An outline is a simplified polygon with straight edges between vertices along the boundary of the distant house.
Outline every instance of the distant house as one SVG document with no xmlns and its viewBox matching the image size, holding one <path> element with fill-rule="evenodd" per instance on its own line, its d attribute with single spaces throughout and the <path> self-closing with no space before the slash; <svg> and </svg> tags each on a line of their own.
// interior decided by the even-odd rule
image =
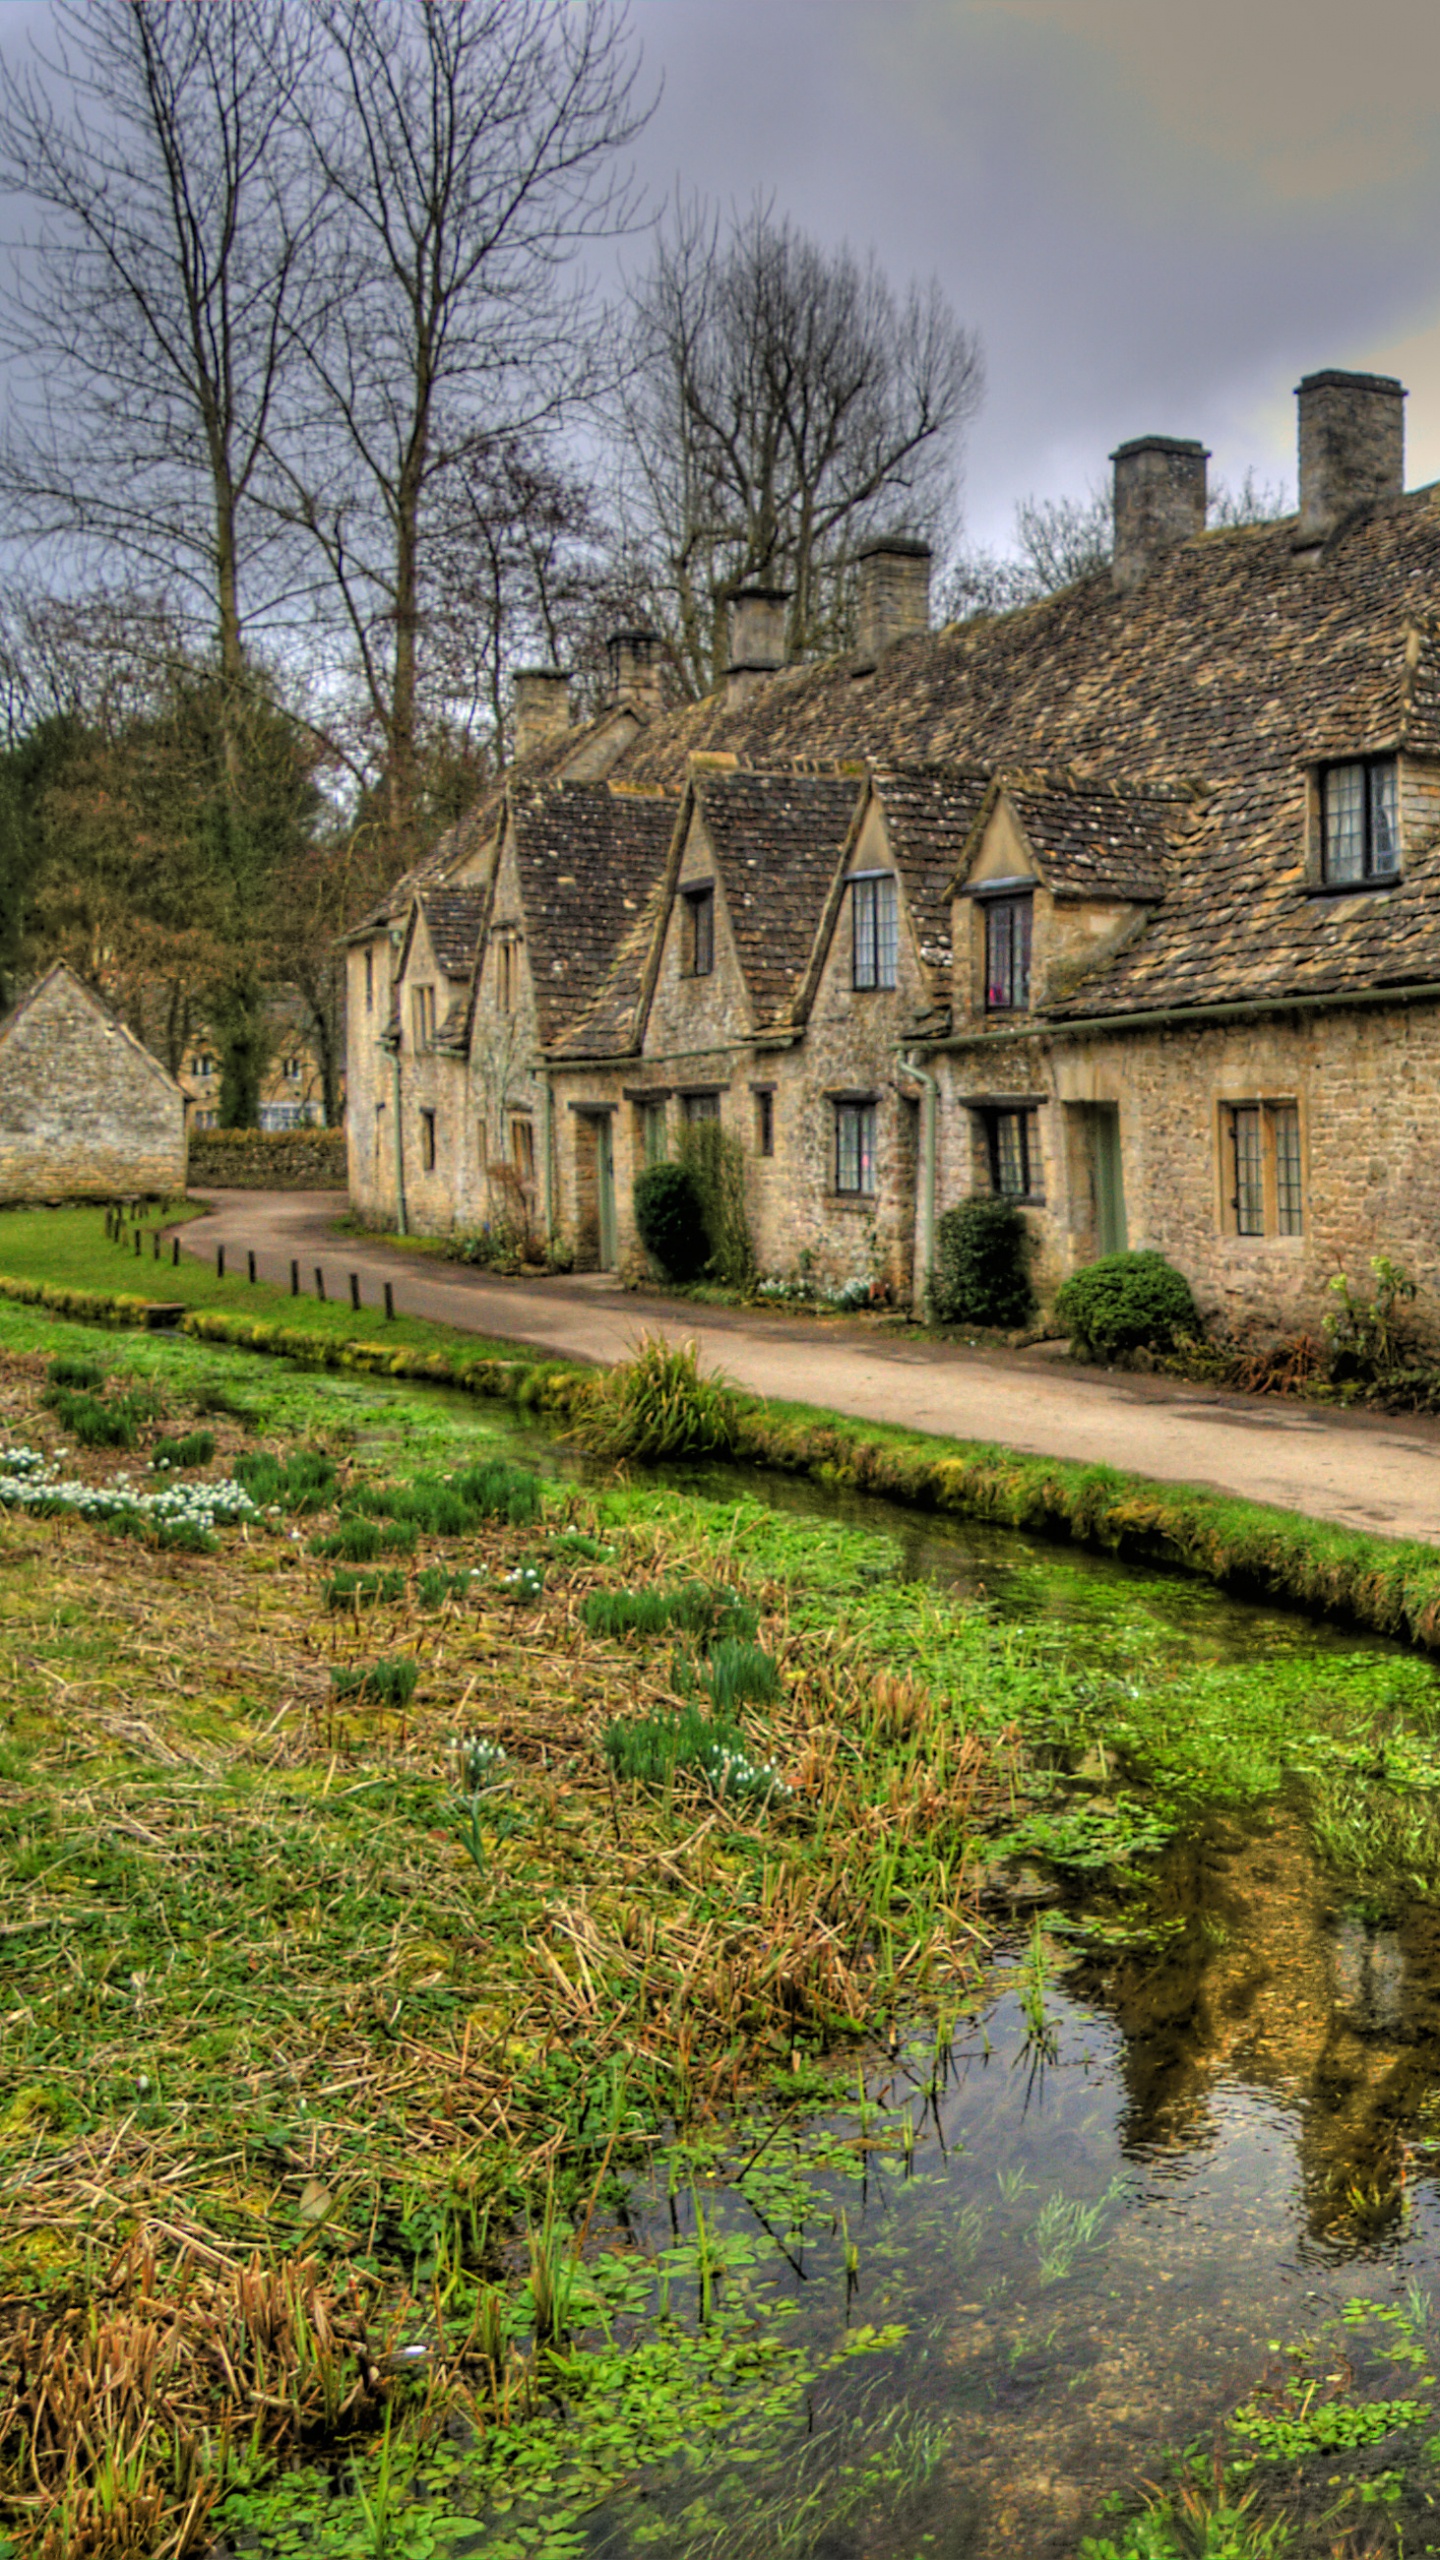
<svg viewBox="0 0 1440 2560">
<path fill-rule="evenodd" d="M 538 669 L 518 677 L 516 768 L 349 938 L 349 1134 L 351 1197 L 364 1216 L 435 1230 L 493 1221 L 522 1198 L 529 1227 L 594 1267 L 637 1266 L 632 1179 L 694 1120 L 714 1120 L 742 1146 L 748 1213 L 759 1269 L 922 1296 L 940 1212 L 976 1193 L 1008 1196 L 1031 1228 L 1042 1295 L 1080 1263 L 1127 1244 L 1161 1249 L 1189 1276 L 1202 1309 L 1239 1328 L 1318 1323 L 1334 1272 L 1390 1252 L 1440 1301 L 1440 486 L 1405 492 L 1402 385 L 1387 377 L 1320 372 L 1299 385 L 1299 513 L 1281 521 L 1207 530 L 1205 449 L 1188 439 L 1142 436 L 1114 454 L 1114 562 L 1024 609 L 931 630 L 924 546 L 894 536 L 859 560 L 859 645 L 827 663 L 784 666 L 784 601 L 762 589 L 736 598 L 730 675 L 708 700 L 667 715 L 656 696 L 653 637 L 616 634 L 610 707 L 587 726 L 571 725 L 563 676 Z"/>
<path fill-rule="evenodd" d="M 169 1073 L 63 961 L 51 967 L 0 1025 L 0 1201 L 173 1195 L 184 1191 L 187 1162 L 184 1094 Z"/>
</svg>

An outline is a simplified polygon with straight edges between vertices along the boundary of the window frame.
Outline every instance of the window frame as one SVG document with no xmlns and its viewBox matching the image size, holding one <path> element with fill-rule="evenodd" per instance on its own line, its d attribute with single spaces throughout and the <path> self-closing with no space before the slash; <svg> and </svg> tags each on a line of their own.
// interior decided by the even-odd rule
<svg viewBox="0 0 1440 2560">
<path fill-rule="evenodd" d="M 839 1096 L 832 1100 L 832 1130 L 831 1165 L 834 1197 L 848 1201 L 873 1202 L 878 1196 L 878 1105 L 874 1096 Z M 854 1125 L 854 1182 L 847 1182 L 842 1178 L 847 1168 L 845 1136 L 847 1125 Z"/>
<path fill-rule="evenodd" d="M 683 1092 L 679 1095 L 682 1123 L 687 1126 L 719 1124 L 721 1120 L 721 1087 L 702 1087 Z"/>
<path fill-rule="evenodd" d="M 1396 885 L 1402 879 L 1402 835 L 1399 754 L 1394 751 L 1335 759 L 1316 769 L 1315 780 L 1317 838 L 1316 885 L 1327 892 L 1366 891 Z M 1358 773 L 1361 777 L 1361 868 L 1357 875 L 1345 875 L 1331 870 L 1330 817 L 1332 791 L 1338 777 Z M 1375 777 L 1388 772 L 1393 778 L 1393 806 L 1389 820 L 1394 841 L 1386 868 L 1377 865 L 1375 838 L 1376 798 Z"/>
<path fill-rule="evenodd" d="M 851 988 L 857 992 L 893 992 L 899 984 L 899 901 L 896 875 L 889 871 L 851 873 Z"/>
<path fill-rule="evenodd" d="M 983 1010 L 987 1016 L 1013 1015 L 1030 1011 L 1033 967 L 1034 890 L 1013 890 L 980 901 L 983 922 L 982 978 Z M 1010 949 L 1005 962 L 1003 978 L 1010 992 L 997 995 L 993 935 L 1001 917 L 1011 920 Z M 1024 917 L 1023 948 L 1017 963 L 1013 923 Z"/>
<path fill-rule="evenodd" d="M 419 1113 L 421 1145 L 421 1169 L 426 1172 L 433 1172 L 437 1169 L 438 1157 L 437 1116 L 435 1109 L 422 1106 Z"/>
<path fill-rule="evenodd" d="M 775 1151 L 774 1087 L 757 1086 L 752 1089 L 754 1105 L 755 1137 L 755 1152 L 759 1159 L 773 1159 Z"/>
<path fill-rule="evenodd" d="M 681 895 L 686 911 L 681 974 L 692 979 L 714 975 L 715 929 L 715 886 L 713 881 L 682 889 Z"/>
<path fill-rule="evenodd" d="M 1222 1233 L 1232 1241 L 1248 1245 L 1302 1243 L 1306 1234 L 1304 1117 L 1297 1097 L 1242 1096 L 1219 1100 L 1219 1165 Z M 1247 1143 L 1242 1152 L 1242 1123 Z"/>
<path fill-rule="evenodd" d="M 1042 1152 L 1037 1105 L 1018 1102 L 986 1105 L 981 1113 L 991 1193 L 1019 1204 L 1044 1205 L 1045 1196 Z M 1002 1142 L 1002 1124 L 1014 1124 L 1016 1156 L 1023 1186 L 1018 1189 L 1002 1180 L 1008 1152 Z"/>
</svg>

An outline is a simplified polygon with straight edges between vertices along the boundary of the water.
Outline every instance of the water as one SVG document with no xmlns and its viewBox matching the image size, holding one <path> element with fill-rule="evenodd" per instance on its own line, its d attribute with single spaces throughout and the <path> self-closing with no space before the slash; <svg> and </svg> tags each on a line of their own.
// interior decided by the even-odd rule
<svg viewBox="0 0 1440 2560">
<path fill-rule="evenodd" d="M 1001 1913 L 991 1980 L 937 2056 L 929 2021 L 897 2053 L 868 2055 L 850 2103 L 716 2129 L 709 2151 L 659 2152 L 607 2233 L 633 2278 L 610 2323 L 613 2342 L 638 2357 L 660 2311 L 715 2354 L 666 2386 L 695 2399 L 674 2443 L 601 2499 L 554 2481 L 530 2501 L 471 2482 L 462 2450 L 436 2499 L 474 2524 L 452 2547 L 471 2554 L 639 2560 L 1070 2560 L 1086 2532 L 1121 2534 L 1096 2516 L 1106 2498 L 1129 2501 L 1189 2446 L 1196 2494 L 1255 2446 L 1234 2413 L 1341 2412 L 1414 2397 L 1430 2419 L 1275 2464 L 1255 2475 L 1268 2492 L 1283 2475 L 1298 2552 L 1440 2550 L 1439 2391 L 1429 2388 L 1430 2295 L 1440 2271 L 1440 1911 L 1402 1892 L 1382 1905 L 1351 1897 L 1319 1859 L 1300 1795 L 1247 1814 L 1208 1812 L 1161 1858 L 1141 1939 L 1069 1902 L 1040 2016 L 1021 1996 L 1024 1930 Z M 881 1528 L 898 1542 L 903 1567 L 1016 1618 L 1056 1617 L 1095 1659 L 1140 1617 L 1169 1647 L 1215 1661 L 1380 1650 L 1292 1615 L 1008 1533 L 897 1514 L 883 1503 L 725 1470 L 683 1471 L 676 1482 Z M 578 2445 L 623 2388 L 579 2392 L 569 2418 Z"/>
</svg>

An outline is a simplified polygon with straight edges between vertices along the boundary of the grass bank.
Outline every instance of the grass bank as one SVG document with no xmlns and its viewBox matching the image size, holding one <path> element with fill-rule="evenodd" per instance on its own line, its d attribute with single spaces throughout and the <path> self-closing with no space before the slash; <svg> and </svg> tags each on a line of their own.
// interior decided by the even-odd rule
<svg viewBox="0 0 1440 2560">
<path fill-rule="evenodd" d="M 712 1453 L 825 1485 L 845 1486 L 923 1511 L 981 1521 L 1185 1571 L 1239 1595 L 1275 1600 L 1432 1650 L 1440 1649 L 1440 1552 L 1421 1542 L 1381 1538 L 1197 1488 L 1164 1484 L 1114 1470 L 920 1434 L 727 1391 L 722 1429 L 703 1444 Z M 154 1289 L 185 1303 L 182 1330 L 201 1339 L 344 1371 L 438 1384 L 570 1421 L 594 1392 L 590 1369 L 407 1316 L 377 1328 L 375 1311 L 285 1295 L 183 1258 L 178 1268 L 164 1267 Z M 121 1327 L 145 1324 L 147 1298 L 105 1286 L 135 1270 L 152 1280 L 156 1266 L 108 1243 L 99 1214 L 81 1209 L 0 1213 L 0 1296 L 44 1305 L 54 1313 Z"/>
</svg>

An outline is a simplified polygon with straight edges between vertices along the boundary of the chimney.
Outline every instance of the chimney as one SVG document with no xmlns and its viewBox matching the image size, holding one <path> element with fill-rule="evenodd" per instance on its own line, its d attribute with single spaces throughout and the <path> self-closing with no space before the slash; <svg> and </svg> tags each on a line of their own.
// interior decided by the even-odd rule
<svg viewBox="0 0 1440 2560">
<path fill-rule="evenodd" d="M 1349 511 L 1369 501 L 1404 492 L 1404 388 L 1397 378 L 1329 370 L 1305 377 L 1298 386 L 1299 517 L 1294 546 L 1299 550 L 1319 545 Z"/>
<path fill-rule="evenodd" d="M 513 680 L 513 749 L 515 761 L 521 761 L 554 736 L 569 728 L 569 676 L 552 666 L 516 669 Z"/>
<path fill-rule="evenodd" d="M 661 709 L 660 637 L 647 626 L 614 631 L 606 641 L 610 680 L 611 706 L 631 710 L 644 720 L 659 716 Z"/>
<path fill-rule="evenodd" d="M 1112 453 L 1114 521 L 1113 579 L 1122 592 L 1134 589 L 1165 550 L 1204 531 L 1207 505 L 1206 465 L 1210 455 L 1200 442 L 1149 434 L 1129 441 Z"/>
<path fill-rule="evenodd" d="M 738 590 L 731 600 L 729 658 L 725 686 L 727 704 L 742 702 L 763 681 L 784 666 L 786 653 L 786 613 L 791 591 L 751 584 Z"/>
<path fill-rule="evenodd" d="M 872 661 L 896 641 L 929 630 L 931 550 L 927 543 L 895 533 L 875 539 L 859 555 L 859 584 L 857 653 L 862 661 Z"/>
</svg>

